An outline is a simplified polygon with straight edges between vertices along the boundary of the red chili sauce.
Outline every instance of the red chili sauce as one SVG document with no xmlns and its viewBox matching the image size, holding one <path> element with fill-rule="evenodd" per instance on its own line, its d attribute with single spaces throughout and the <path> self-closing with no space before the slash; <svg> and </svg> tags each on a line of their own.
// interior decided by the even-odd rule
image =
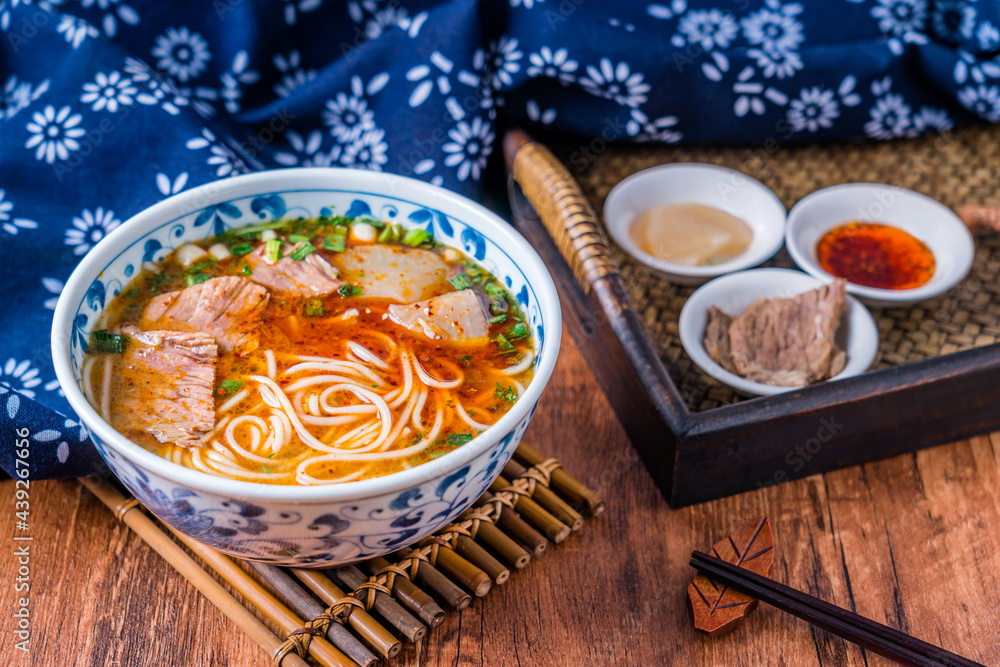
<svg viewBox="0 0 1000 667">
<path fill-rule="evenodd" d="M 901 229 L 885 224 L 852 221 L 829 230 L 817 244 L 817 258 L 822 268 L 829 273 L 859 285 L 884 289 L 902 290 L 916 288 L 928 282 L 935 272 L 935 256 L 924 243 Z"/>
</svg>

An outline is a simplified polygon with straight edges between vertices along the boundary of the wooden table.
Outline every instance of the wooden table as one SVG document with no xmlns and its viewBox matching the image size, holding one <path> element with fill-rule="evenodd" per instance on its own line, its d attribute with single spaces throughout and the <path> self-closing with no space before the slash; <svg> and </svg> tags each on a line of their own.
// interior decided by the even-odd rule
<svg viewBox="0 0 1000 667">
<path fill-rule="evenodd" d="M 675 511 L 665 504 L 639 461 L 573 343 L 566 334 L 560 363 L 528 434 L 529 442 L 557 457 L 608 500 L 608 512 L 461 614 L 453 615 L 418 647 L 407 647 L 394 665 L 881 665 L 889 663 L 772 608 L 761 606 L 738 632 L 716 639 L 695 634 L 683 599 L 693 571 L 686 565 L 692 549 L 708 547 L 741 522 L 765 513 L 772 518 L 778 546 L 773 576 L 791 585 L 989 665 L 1000 664 L 1000 435 L 996 434 Z M 0 665 L 270 665 L 268 658 L 74 480 L 32 484 L 31 618 L 34 632 L 29 659 L 12 648 L 14 597 L 13 482 L 0 482 L 0 532 L 7 541 L 0 564 Z"/>
</svg>

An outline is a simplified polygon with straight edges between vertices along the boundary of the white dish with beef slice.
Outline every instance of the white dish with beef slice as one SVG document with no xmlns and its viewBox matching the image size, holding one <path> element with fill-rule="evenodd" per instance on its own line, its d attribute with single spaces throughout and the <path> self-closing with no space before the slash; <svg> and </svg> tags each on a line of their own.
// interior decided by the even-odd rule
<svg viewBox="0 0 1000 667">
<path fill-rule="evenodd" d="M 714 308 L 734 319 L 743 314 L 761 299 L 790 299 L 808 292 L 829 286 L 820 292 L 818 297 L 807 300 L 819 311 L 828 306 L 828 291 L 835 289 L 833 284 L 794 270 L 769 268 L 740 272 L 718 278 L 702 286 L 689 297 L 680 315 L 680 337 L 684 349 L 699 368 L 721 382 L 749 395 L 771 395 L 797 389 L 802 386 L 783 386 L 750 380 L 735 372 L 739 364 L 746 372 L 747 358 L 741 359 L 742 364 L 727 363 L 728 370 L 715 360 L 706 348 L 706 334 L 711 343 L 713 331 L 707 331 L 712 320 L 711 312 Z M 864 373 L 874 361 L 878 350 L 878 331 L 873 317 L 858 300 L 847 294 L 832 346 L 820 344 L 817 355 L 825 357 L 820 363 L 837 368 L 843 363 L 843 368 L 830 379 L 836 380 Z M 799 372 L 789 373 L 785 378 L 789 384 L 810 380 L 823 372 L 805 362 Z M 811 350 L 817 347 L 816 340 L 802 345 Z M 780 374 L 771 374 L 771 381 L 781 380 Z M 838 358 L 837 350 L 842 350 L 846 358 Z M 717 317 L 713 326 L 719 327 L 721 320 Z M 730 344 L 728 339 L 721 347 Z"/>
</svg>

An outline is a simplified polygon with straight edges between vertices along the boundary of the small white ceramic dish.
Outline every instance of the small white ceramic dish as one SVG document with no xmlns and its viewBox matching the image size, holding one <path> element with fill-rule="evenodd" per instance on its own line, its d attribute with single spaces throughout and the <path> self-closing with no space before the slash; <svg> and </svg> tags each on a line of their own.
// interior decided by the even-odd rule
<svg viewBox="0 0 1000 667">
<path fill-rule="evenodd" d="M 949 290 L 962 280 L 970 270 L 974 257 L 974 243 L 970 232 L 954 212 L 936 200 L 910 190 L 884 184 L 859 183 L 833 186 L 814 192 L 801 200 L 791 209 L 786 230 L 786 244 L 792 258 L 799 267 L 811 275 L 827 280 L 832 277 L 818 265 L 816 246 L 824 234 L 831 229 L 852 220 L 888 224 L 902 229 L 926 244 L 934 255 L 936 267 L 931 280 L 919 287 L 905 290 L 881 289 L 848 283 L 847 290 L 873 306 L 888 306 L 919 301 L 937 296 Z"/>
<path fill-rule="evenodd" d="M 778 197 L 760 182 L 732 169 L 701 163 L 676 163 L 645 169 L 623 180 L 609 193 L 604 206 L 604 217 L 610 236 L 627 252 L 654 271 L 679 284 L 696 285 L 717 276 L 759 265 L 776 253 L 784 241 L 786 210 Z M 710 266 L 688 266 L 664 261 L 642 251 L 631 238 L 629 230 L 639 215 L 656 206 L 686 203 L 702 204 L 723 210 L 745 221 L 753 231 L 753 239 L 745 252 L 730 261 Z"/>
<path fill-rule="evenodd" d="M 774 268 L 766 268 L 735 273 L 715 279 L 695 291 L 687 300 L 680 314 L 679 326 L 681 342 L 685 350 L 698 367 L 719 381 L 750 395 L 773 395 L 799 388 L 776 386 L 750 381 L 723 368 L 710 357 L 703 342 L 710 307 L 714 305 L 730 315 L 740 315 L 753 303 L 761 298 L 791 297 L 819 287 L 828 282 L 795 270 Z M 830 380 L 836 380 L 864 373 L 871 365 L 877 355 L 879 339 L 876 323 L 866 308 L 855 298 L 848 296 L 846 300 L 847 306 L 835 338 L 841 348 L 846 350 L 847 360 L 844 370 Z"/>
</svg>

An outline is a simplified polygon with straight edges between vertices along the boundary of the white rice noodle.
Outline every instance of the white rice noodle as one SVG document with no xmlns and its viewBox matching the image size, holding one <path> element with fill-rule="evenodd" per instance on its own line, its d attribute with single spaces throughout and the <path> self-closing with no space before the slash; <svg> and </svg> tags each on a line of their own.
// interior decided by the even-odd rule
<svg viewBox="0 0 1000 667">
<path fill-rule="evenodd" d="M 489 425 L 478 422 L 472 419 L 468 414 L 460 402 L 456 400 L 454 403 L 457 409 L 459 415 L 467 424 L 473 428 L 483 430 L 489 428 Z"/>
<path fill-rule="evenodd" d="M 340 385 L 346 384 L 364 389 L 364 385 L 358 379 L 337 375 L 315 375 L 300 379 L 286 387 L 284 391 L 293 392 L 311 386 L 319 384 L 336 383 Z"/>
<path fill-rule="evenodd" d="M 384 382 L 381 377 L 361 363 L 342 359 L 331 359 L 319 357 L 296 357 L 304 362 L 292 366 L 283 372 L 284 376 L 308 370 L 334 372 L 342 372 L 365 377 L 380 385 Z"/>
<path fill-rule="evenodd" d="M 502 370 L 504 374 L 511 375 L 517 375 L 531 368 L 534 360 L 534 355 L 531 350 L 526 351 L 522 360 L 516 364 Z"/>
<path fill-rule="evenodd" d="M 238 467 L 231 465 L 227 465 L 228 459 L 225 459 L 214 452 L 209 452 L 208 456 L 214 468 L 225 475 L 250 479 L 275 479 L 284 477 L 287 473 L 272 473 L 254 472 Z"/>
<path fill-rule="evenodd" d="M 363 438 L 368 435 L 379 426 L 379 421 L 373 421 L 362 425 L 336 439 L 332 444 L 335 445 L 340 445 Z"/>
<path fill-rule="evenodd" d="M 314 457 L 299 464 L 296 474 L 296 481 L 301 485 L 321 485 L 348 482 L 357 479 L 363 475 L 370 466 L 365 466 L 354 472 L 335 479 L 321 479 L 313 477 L 303 471 L 316 459 L 321 457 Z"/>
<path fill-rule="evenodd" d="M 333 426 L 350 423 L 358 420 L 361 415 L 349 414 L 341 416 L 313 416 L 301 413 L 297 413 L 298 418 L 304 423 L 320 426 Z M 365 406 L 369 408 L 374 406 Z"/>
<path fill-rule="evenodd" d="M 102 382 L 101 399 L 101 413 L 103 418 L 107 423 L 111 424 L 110 411 L 110 398 L 111 372 L 113 363 L 112 359 L 109 357 L 105 359 Z"/>
<path fill-rule="evenodd" d="M 377 411 L 374 405 L 368 404 L 339 406 L 330 404 L 329 399 L 330 395 L 337 392 L 332 391 L 334 387 L 329 387 L 319 394 L 319 402 L 322 409 L 326 414 L 353 414 L 357 415 L 373 413 Z"/>
<path fill-rule="evenodd" d="M 353 341 L 348 341 L 347 346 L 354 355 L 363 362 L 368 362 L 383 370 L 389 370 L 390 365 L 380 357 L 367 348 Z"/>
<path fill-rule="evenodd" d="M 211 474 L 217 474 L 215 471 L 207 467 L 203 461 L 202 461 L 199 448 L 195 448 L 191 450 L 191 462 L 195 469 Z"/>
<path fill-rule="evenodd" d="M 417 401 L 412 416 L 412 422 L 415 428 L 419 430 L 423 430 L 422 418 L 422 414 L 428 394 L 428 390 L 422 390 L 418 395 Z"/>
<path fill-rule="evenodd" d="M 401 414 L 400 418 L 387 439 L 381 443 L 379 449 L 383 452 L 395 443 L 403 428 L 410 419 L 413 410 L 419 398 L 419 394 L 414 393 Z"/>
<path fill-rule="evenodd" d="M 227 425 L 231 418 L 230 416 L 226 416 L 221 420 L 218 421 L 212 431 L 206 435 L 201 438 L 202 442 L 207 442 L 212 438 L 223 428 Z"/>
<path fill-rule="evenodd" d="M 267 364 L 267 369 L 268 377 L 272 379 L 276 377 L 277 373 L 277 369 L 275 356 L 273 351 L 269 349 L 264 352 L 266 358 Z"/>
<path fill-rule="evenodd" d="M 255 375 L 248 378 L 263 385 L 261 395 L 264 396 L 263 388 L 270 389 L 273 396 L 280 404 L 303 443 L 315 449 L 328 452 L 337 451 L 320 441 L 308 431 L 299 419 L 287 397 L 279 385 L 269 378 Z M 381 424 L 381 432 L 376 441 L 376 446 L 380 444 L 388 437 L 392 424 L 392 413 L 385 401 L 372 391 L 351 384 L 338 384 L 333 387 L 344 388 L 354 393 L 359 399 L 367 401 L 375 405 L 379 412 Z"/>
<path fill-rule="evenodd" d="M 457 387 L 464 381 L 464 375 L 459 371 L 458 377 L 453 380 L 440 380 L 433 377 L 425 370 L 415 357 L 413 360 L 414 367 L 420 380 L 426 385 L 433 388 L 450 389 Z"/>
<path fill-rule="evenodd" d="M 525 388 L 523 384 L 518 381 L 514 380 L 513 384 L 517 392 L 517 397 L 519 398 L 525 393 Z"/>
<path fill-rule="evenodd" d="M 314 393 L 309 396 L 308 402 L 309 412 L 313 415 L 318 416 L 321 414 L 320 409 L 319 395 Z"/>
<path fill-rule="evenodd" d="M 412 357 L 406 352 L 401 353 L 401 362 L 403 367 L 404 383 L 402 387 L 386 394 L 385 399 L 391 408 L 395 408 L 402 404 L 408 399 L 413 387 L 413 373 L 410 361 Z"/>
<path fill-rule="evenodd" d="M 263 456 L 251 452 L 239 445 L 239 443 L 229 439 L 227 433 L 227 442 L 235 452 L 246 459 L 262 463 L 269 463 L 271 460 Z"/>
<path fill-rule="evenodd" d="M 226 448 L 217 441 L 213 439 L 210 444 L 211 449 L 212 449 L 235 462 L 235 454 L 231 450 Z"/>
<path fill-rule="evenodd" d="M 232 420 L 226 428 L 224 435 L 226 441 L 234 450 L 239 451 L 241 448 L 236 439 L 235 434 L 236 429 L 242 424 L 246 423 L 250 424 L 250 449 L 255 450 L 259 447 L 265 433 L 269 432 L 268 423 L 260 417 L 252 415 L 242 415 Z"/>
<path fill-rule="evenodd" d="M 224 413 L 226 412 L 241 402 L 249 393 L 249 389 L 243 389 L 222 404 L 217 411 L 217 413 Z"/>
<path fill-rule="evenodd" d="M 271 426 L 271 430 L 266 446 L 269 444 L 269 448 L 272 453 L 277 453 L 290 439 L 290 432 L 286 438 L 284 422 L 279 415 L 281 413 L 275 413 L 270 416 L 268 420 Z"/>
<path fill-rule="evenodd" d="M 182 447 L 174 446 L 173 450 L 170 454 L 170 460 L 176 464 L 181 465 L 183 460 L 183 456 L 185 452 Z"/>
</svg>

